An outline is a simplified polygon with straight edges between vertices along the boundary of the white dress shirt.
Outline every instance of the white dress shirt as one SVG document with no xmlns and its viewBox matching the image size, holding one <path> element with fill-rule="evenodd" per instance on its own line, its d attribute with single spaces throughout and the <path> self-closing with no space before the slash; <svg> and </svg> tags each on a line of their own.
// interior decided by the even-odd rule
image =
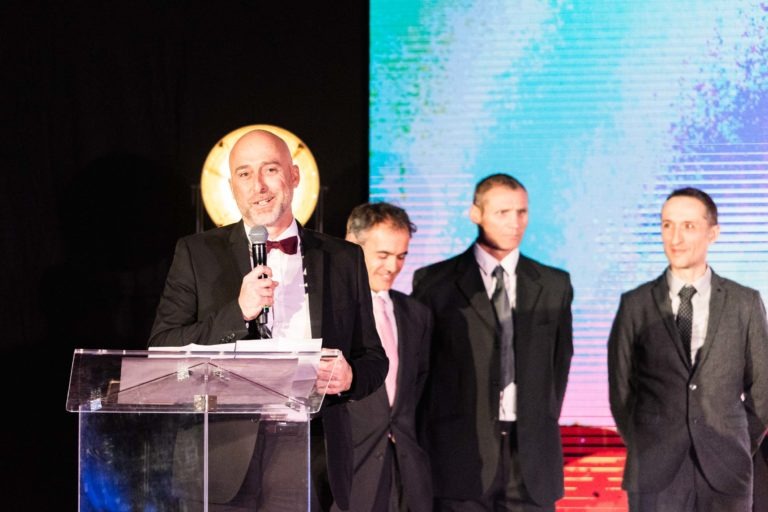
<svg viewBox="0 0 768 512">
<path fill-rule="evenodd" d="M 712 273 L 711 269 L 708 265 L 705 273 L 698 279 L 690 284 L 677 277 L 668 269 L 666 275 L 673 312 L 676 318 L 681 300 L 678 294 L 683 286 L 687 284 L 692 286 L 696 289 L 696 293 L 692 296 L 691 301 L 693 309 L 690 361 L 695 362 L 697 354 L 700 349 L 703 345 L 706 337 L 709 314 L 709 305 L 711 294 L 711 281 Z"/>
<path fill-rule="evenodd" d="M 311 338 L 311 326 L 309 312 L 309 302 L 304 279 L 304 272 L 302 262 L 302 254 L 301 239 L 299 236 L 297 253 L 289 256 L 278 249 L 271 249 L 267 256 L 267 265 L 272 271 L 272 279 L 280 284 L 275 288 L 274 303 L 269 312 L 267 324 L 270 328 L 273 338 L 305 339 Z M 292 223 L 275 241 L 298 235 L 298 227 L 295 218 Z M 246 234 L 250 232 L 250 227 L 245 225 Z"/>
<path fill-rule="evenodd" d="M 495 287 L 495 279 L 492 274 L 497 265 L 501 265 L 505 272 L 505 289 L 513 312 L 516 307 L 516 268 L 520 254 L 519 249 L 514 250 L 499 262 L 477 244 L 474 244 L 474 255 L 480 269 L 480 272 L 489 300 L 492 298 Z M 516 385 L 513 381 L 501 392 L 499 406 L 499 419 L 503 421 L 516 421 Z"/>
</svg>

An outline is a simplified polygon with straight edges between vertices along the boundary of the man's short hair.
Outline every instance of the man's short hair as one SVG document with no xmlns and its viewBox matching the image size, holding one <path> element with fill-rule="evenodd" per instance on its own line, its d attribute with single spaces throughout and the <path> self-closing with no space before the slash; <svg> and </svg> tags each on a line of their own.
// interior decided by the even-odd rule
<svg viewBox="0 0 768 512">
<path fill-rule="evenodd" d="M 705 192 L 699 189 L 691 187 L 684 187 L 673 191 L 666 198 L 667 201 L 674 197 L 690 197 L 699 200 L 705 207 L 706 211 L 706 215 L 705 217 L 711 225 L 718 225 L 718 212 L 717 207 L 713 199 Z"/>
<path fill-rule="evenodd" d="M 498 173 L 487 176 L 478 182 L 475 188 L 473 202 L 475 205 L 479 206 L 483 195 L 489 190 L 498 186 L 503 186 L 515 190 L 521 189 L 527 191 L 520 181 L 510 175 L 502 173 Z"/>
<path fill-rule="evenodd" d="M 416 231 L 416 226 L 410 220 L 405 210 L 390 203 L 384 202 L 376 202 L 372 203 L 364 203 L 357 206 L 352 210 L 348 218 L 346 230 L 348 234 L 352 234 L 358 239 L 362 239 L 364 232 L 379 224 L 388 223 L 397 229 L 407 230 L 411 237 Z"/>
</svg>

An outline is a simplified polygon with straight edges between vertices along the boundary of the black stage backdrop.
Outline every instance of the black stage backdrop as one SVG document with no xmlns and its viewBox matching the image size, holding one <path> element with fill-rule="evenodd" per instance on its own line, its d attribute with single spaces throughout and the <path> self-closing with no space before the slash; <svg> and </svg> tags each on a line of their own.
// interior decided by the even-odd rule
<svg viewBox="0 0 768 512">
<path fill-rule="evenodd" d="M 176 238 L 196 230 L 192 188 L 198 184 L 204 159 L 219 138 L 243 124 L 271 123 L 293 131 L 309 146 L 317 161 L 322 186 L 327 187 L 322 225 L 326 233 L 342 236 L 347 212 L 368 195 L 368 2 L 353 0 L 312 2 L 220 1 L 39 2 L 6 2 L 0 9 L 0 116 L 2 123 L 0 184 L 2 297 L 4 415 L 3 510 L 73 510 L 76 506 L 77 466 L 76 415 L 64 411 L 73 348 L 144 349 Z M 308 227 L 321 227 L 315 218 Z"/>
</svg>

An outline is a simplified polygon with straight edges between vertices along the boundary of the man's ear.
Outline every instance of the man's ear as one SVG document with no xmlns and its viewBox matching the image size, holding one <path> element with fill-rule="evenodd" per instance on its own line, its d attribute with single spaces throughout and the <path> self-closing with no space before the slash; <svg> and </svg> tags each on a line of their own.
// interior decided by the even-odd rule
<svg viewBox="0 0 768 512">
<path fill-rule="evenodd" d="M 291 167 L 292 180 L 292 184 L 294 188 L 298 187 L 298 186 L 300 182 L 300 170 L 298 166 L 298 165 L 293 164 Z"/>
<path fill-rule="evenodd" d="M 472 222 L 478 225 L 480 224 L 482 216 L 482 211 L 480 207 L 474 204 L 470 208 L 469 213 L 469 217 Z"/>
<path fill-rule="evenodd" d="M 709 242 L 710 244 L 716 241 L 719 236 L 720 232 L 720 227 L 718 223 L 717 225 L 711 226 L 709 230 L 708 237 Z"/>
</svg>

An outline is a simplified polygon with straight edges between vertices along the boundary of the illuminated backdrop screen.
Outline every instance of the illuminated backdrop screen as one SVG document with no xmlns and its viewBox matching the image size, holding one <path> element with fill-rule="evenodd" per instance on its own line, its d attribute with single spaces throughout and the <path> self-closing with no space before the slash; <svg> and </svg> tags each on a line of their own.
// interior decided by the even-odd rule
<svg viewBox="0 0 768 512">
<path fill-rule="evenodd" d="M 666 263 L 659 237 L 659 211 L 665 195 L 683 185 L 700 186 L 713 196 L 721 211 L 722 238 L 710 249 L 710 262 L 716 272 L 768 293 L 768 6 L 758 1 L 686 1 L 650 0 L 642 2 L 588 1 L 483 1 L 370 0 L 370 200 L 388 200 L 406 208 L 419 228 L 397 287 L 410 293 L 413 269 L 458 253 L 469 247 L 477 232 L 466 216 L 476 180 L 493 172 L 508 172 L 522 180 L 530 194 L 530 223 L 521 249 L 527 255 L 570 271 L 574 285 L 575 354 L 561 424 L 612 426 L 607 400 L 606 341 L 620 293 L 661 274 Z"/>
</svg>

